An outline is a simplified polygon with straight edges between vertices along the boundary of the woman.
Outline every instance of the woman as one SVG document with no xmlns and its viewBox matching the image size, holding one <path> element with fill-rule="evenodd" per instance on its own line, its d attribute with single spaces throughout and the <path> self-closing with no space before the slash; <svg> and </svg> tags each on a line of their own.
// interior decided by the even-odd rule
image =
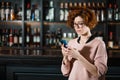
<svg viewBox="0 0 120 80">
<path fill-rule="evenodd" d="M 103 40 L 96 37 L 95 38 L 93 34 L 92 36 L 91 30 L 96 26 L 97 22 L 95 14 L 90 10 L 85 8 L 81 8 L 77 9 L 73 8 L 75 9 L 71 9 L 71 11 L 69 12 L 67 24 L 76 31 L 76 32 L 79 37 L 71 40 L 70 40 L 66 49 L 63 44 L 61 47 L 63 56 L 63 58 L 61 68 L 62 74 L 65 76 L 69 76 L 68 79 L 69 80 L 105 80 L 105 74 L 107 71 L 107 55 L 106 48 L 105 44 Z"/>
</svg>

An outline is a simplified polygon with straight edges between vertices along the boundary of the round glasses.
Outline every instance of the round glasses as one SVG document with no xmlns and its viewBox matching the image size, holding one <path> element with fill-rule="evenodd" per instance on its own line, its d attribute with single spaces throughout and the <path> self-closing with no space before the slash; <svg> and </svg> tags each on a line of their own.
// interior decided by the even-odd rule
<svg viewBox="0 0 120 80">
<path fill-rule="evenodd" d="M 86 23 L 83 22 L 79 23 L 74 23 L 74 28 L 83 28 L 85 24 Z"/>
</svg>

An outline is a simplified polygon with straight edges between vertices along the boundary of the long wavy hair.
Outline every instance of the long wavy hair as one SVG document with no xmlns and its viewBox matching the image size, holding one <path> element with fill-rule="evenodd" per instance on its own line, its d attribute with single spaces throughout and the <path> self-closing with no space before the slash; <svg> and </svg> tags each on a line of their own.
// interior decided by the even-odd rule
<svg viewBox="0 0 120 80">
<path fill-rule="evenodd" d="M 74 21 L 75 17 L 79 16 L 83 18 L 85 25 L 89 27 L 91 29 L 92 29 L 96 26 L 97 22 L 97 19 L 95 14 L 91 9 L 85 8 L 79 7 L 81 8 L 77 7 L 71 7 L 68 15 L 67 25 L 72 28 L 74 28 L 73 25 L 74 25 Z"/>
</svg>

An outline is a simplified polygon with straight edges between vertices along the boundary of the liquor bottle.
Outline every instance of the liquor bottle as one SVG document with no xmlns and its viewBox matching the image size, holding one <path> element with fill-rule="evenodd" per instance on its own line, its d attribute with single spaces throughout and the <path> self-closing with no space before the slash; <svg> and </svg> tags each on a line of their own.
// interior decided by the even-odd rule
<svg viewBox="0 0 120 80">
<path fill-rule="evenodd" d="M 30 25 L 27 25 L 26 30 L 26 47 L 30 47 L 30 33 L 31 35 Z"/>
<path fill-rule="evenodd" d="M 5 15 L 6 21 L 10 20 L 10 2 L 6 2 L 6 4 Z"/>
<path fill-rule="evenodd" d="M 2 46 L 8 46 L 8 31 L 5 27 L 5 29 L 2 29 L 2 37 L 1 35 L 2 39 Z"/>
<path fill-rule="evenodd" d="M 83 2 L 83 8 L 86 8 L 87 7 L 86 2 Z"/>
<path fill-rule="evenodd" d="M 113 32 L 110 32 L 109 35 L 108 46 L 109 48 L 113 48 L 114 41 L 113 40 Z"/>
<path fill-rule="evenodd" d="M 96 8 L 97 6 L 96 11 L 97 21 L 100 22 L 100 9 L 101 11 L 100 7 L 100 3 L 98 2 L 97 1 L 97 5 Z"/>
<path fill-rule="evenodd" d="M 9 31 L 9 45 L 10 47 L 13 46 L 14 39 L 13 38 L 13 31 L 12 27 Z"/>
<path fill-rule="evenodd" d="M 55 18 L 54 13 L 54 2 L 52 1 L 50 1 L 49 12 L 48 11 L 49 21 L 54 21 L 54 16 Z"/>
<path fill-rule="evenodd" d="M 69 9 L 68 11 L 68 3 L 66 1 L 65 6 L 65 11 L 64 20 L 67 21 L 68 13 Z M 71 1 L 70 3 L 72 4 Z"/>
<path fill-rule="evenodd" d="M 26 19 L 29 20 L 31 19 L 31 6 L 30 2 L 28 2 L 26 8 L 27 6 L 26 13 Z"/>
<path fill-rule="evenodd" d="M 65 32 L 62 34 L 62 38 L 63 40 L 67 40 L 67 33 Z"/>
<path fill-rule="evenodd" d="M 13 38 L 14 38 L 13 42 L 14 41 L 13 45 L 14 47 L 18 47 L 18 42 L 19 44 L 18 40 L 19 41 L 18 37 L 19 39 L 18 34 L 18 30 L 16 29 L 14 29 Z"/>
<path fill-rule="evenodd" d="M 14 11 L 16 21 L 18 17 L 18 15 L 17 17 L 18 11 L 17 3 L 14 4 Z"/>
<path fill-rule="evenodd" d="M 76 7 L 78 6 L 77 1 L 76 3 L 75 1 L 73 6 Z"/>
<path fill-rule="evenodd" d="M 39 7 L 38 4 L 35 4 L 35 12 L 34 10 L 35 15 L 35 19 L 36 21 L 40 21 L 40 11 L 38 7 Z"/>
<path fill-rule="evenodd" d="M 71 32 L 69 32 L 66 40 L 69 41 L 73 38 L 73 36 Z"/>
<path fill-rule="evenodd" d="M 35 19 L 35 11 L 34 13 L 35 9 L 35 5 L 32 5 L 31 16 L 31 20 L 34 21 Z"/>
<path fill-rule="evenodd" d="M 20 29 L 18 35 L 19 38 L 17 39 L 19 39 L 18 42 L 19 45 L 17 46 L 21 47 L 22 45 L 23 40 L 22 35 L 22 29 Z"/>
<path fill-rule="evenodd" d="M 38 48 L 40 45 L 40 40 L 41 42 L 40 33 L 40 28 L 38 27 L 36 31 L 36 42 L 38 44 L 36 44 Z"/>
<path fill-rule="evenodd" d="M 94 13 L 96 12 L 96 7 L 94 2 L 92 2 L 92 7 L 91 8 Z"/>
<path fill-rule="evenodd" d="M 117 21 L 119 18 L 119 11 L 117 3 L 114 3 L 113 16 L 115 21 Z"/>
<path fill-rule="evenodd" d="M 38 29 L 34 28 L 33 33 L 33 43 L 34 47 L 36 47 L 37 41 L 37 34 L 36 36 L 37 32 L 37 30 Z"/>
<path fill-rule="evenodd" d="M 65 15 L 64 9 L 64 5 L 61 1 L 60 6 L 60 21 L 64 21 L 64 13 Z"/>
<path fill-rule="evenodd" d="M 56 37 L 57 35 L 56 39 L 57 45 L 60 46 L 60 42 L 62 38 L 62 29 L 60 28 L 58 28 L 56 32 Z"/>
<path fill-rule="evenodd" d="M 101 3 L 101 8 L 100 17 L 101 19 L 99 20 L 104 21 L 105 21 L 105 6 L 104 2 Z"/>
<path fill-rule="evenodd" d="M 82 3 L 80 2 L 79 1 L 78 7 L 82 8 L 80 7 L 82 7 Z"/>
<path fill-rule="evenodd" d="M 19 7 L 18 10 L 17 16 L 17 20 L 22 20 L 23 12 L 22 11 L 22 7 Z"/>
<path fill-rule="evenodd" d="M 43 14 L 43 19 L 46 21 L 48 21 L 49 18 L 48 13 L 49 7 L 48 9 L 49 5 L 49 1 L 43 1 L 43 9 L 44 7 L 43 12 L 44 16 Z"/>
<path fill-rule="evenodd" d="M 91 9 L 91 3 L 89 1 L 87 4 L 87 8 Z"/>
<path fill-rule="evenodd" d="M 41 39 L 40 36 L 40 28 L 38 26 L 36 29 L 36 47 L 39 48 L 40 46 Z M 40 55 L 40 50 L 38 49 L 36 49 L 36 55 Z"/>
<path fill-rule="evenodd" d="M 64 6 L 66 4 L 67 7 L 67 4 L 69 5 L 68 6 L 69 10 L 68 10 L 70 13 L 72 8 L 73 10 L 73 3 L 71 2 L 69 3 L 65 3 L 64 2 Z M 79 8 L 80 6 L 81 1 L 79 4 Z M 81 5 L 82 7 L 82 4 Z M 65 8 L 65 7 L 64 7 L 64 8 Z"/>
<path fill-rule="evenodd" d="M 45 46 L 49 46 L 50 34 L 50 30 L 48 30 L 45 35 Z"/>
<path fill-rule="evenodd" d="M 51 48 L 56 48 L 56 37 L 55 32 L 52 32 L 51 35 Z"/>
<path fill-rule="evenodd" d="M 1 46 L 6 46 L 4 45 L 5 41 L 5 29 L 2 29 L 2 33 L 1 38 L 2 38 L 1 43 L 2 41 Z"/>
<path fill-rule="evenodd" d="M 9 40 L 8 42 L 9 34 L 8 30 L 9 29 L 5 28 L 4 39 L 4 46 L 9 46 L 9 42 L 8 44 Z"/>
<path fill-rule="evenodd" d="M 113 19 L 113 10 L 112 5 L 113 4 L 109 3 L 108 8 L 108 21 L 112 21 Z"/>
<path fill-rule="evenodd" d="M 36 37 L 37 30 L 35 26 L 33 29 L 33 35 L 32 33 L 33 38 L 32 36 L 33 41 L 32 45 L 34 45 L 32 46 L 36 48 L 37 42 L 37 35 Z M 32 51 L 33 55 L 36 55 L 36 49 L 33 49 L 33 53 Z"/>
<path fill-rule="evenodd" d="M 31 43 L 32 45 L 31 40 L 31 35 L 32 37 L 31 32 L 31 28 L 30 24 L 27 24 L 26 27 L 26 34 L 25 32 L 26 36 L 25 34 L 25 40 L 26 52 L 25 54 L 28 55 L 30 54 L 30 50 L 29 47 L 31 47 Z"/>
<path fill-rule="evenodd" d="M 5 20 L 5 2 L 1 2 L 1 8 L 0 12 L 1 10 L 0 14 L 1 20 Z"/>
<path fill-rule="evenodd" d="M 11 7 L 10 14 L 10 20 L 15 20 L 16 18 L 15 14 L 14 9 L 15 8 Z"/>
</svg>

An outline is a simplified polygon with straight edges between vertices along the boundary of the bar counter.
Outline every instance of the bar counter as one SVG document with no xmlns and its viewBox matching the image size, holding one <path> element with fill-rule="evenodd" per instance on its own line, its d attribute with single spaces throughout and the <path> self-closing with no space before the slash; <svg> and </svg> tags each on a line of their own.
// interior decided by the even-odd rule
<svg viewBox="0 0 120 80">
<path fill-rule="evenodd" d="M 64 75 L 62 75 L 60 70 L 61 64 L 62 56 L 46 56 L 48 55 L 40 56 L 17 56 L 13 55 L 15 56 L 4 55 L 0 55 L 0 80 L 66 80 L 68 79 L 62 76 Z M 108 71 L 106 75 L 106 79 L 109 80 L 120 80 L 120 67 L 119 67 L 120 65 L 119 60 L 120 62 L 120 58 L 109 58 L 108 61 Z"/>
<path fill-rule="evenodd" d="M 62 80 L 68 80 L 62 76 L 60 69 L 61 59 L 62 59 L 61 57 L 51 56 L 2 56 L 4 55 L 0 56 L 0 80 L 59 80 L 57 79 Z"/>
</svg>

